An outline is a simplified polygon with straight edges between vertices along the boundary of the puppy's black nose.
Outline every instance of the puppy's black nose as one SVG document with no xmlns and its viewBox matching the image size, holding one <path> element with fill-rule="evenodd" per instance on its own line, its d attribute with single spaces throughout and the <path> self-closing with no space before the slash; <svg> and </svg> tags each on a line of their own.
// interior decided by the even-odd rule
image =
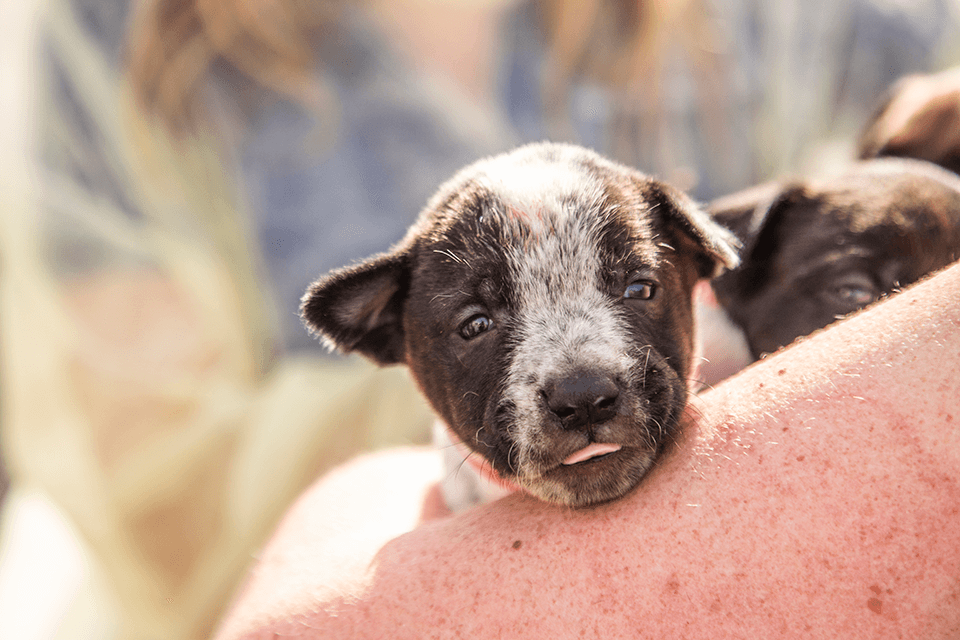
<svg viewBox="0 0 960 640">
<path fill-rule="evenodd" d="M 543 395 L 549 410 L 560 419 L 562 427 L 569 430 L 580 429 L 587 425 L 601 423 L 613 417 L 616 413 L 616 402 L 619 395 L 619 388 L 615 381 L 609 376 L 584 373 L 576 373 L 569 376 L 550 381 L 543 387 Z"/>
</svg>

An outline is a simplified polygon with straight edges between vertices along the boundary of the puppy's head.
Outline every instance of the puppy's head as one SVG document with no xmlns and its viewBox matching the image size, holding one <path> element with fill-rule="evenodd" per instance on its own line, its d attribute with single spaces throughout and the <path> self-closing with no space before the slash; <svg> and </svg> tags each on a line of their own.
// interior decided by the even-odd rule
<svg viewBox="0 0 960 640">
<path fill-rule="evenodd" d="M 466 444 L 504 477 L 543 499 L 576 507 L 620 497 L 640 480 L 673 432 L 686 399 L 693 344 L 691 292 L 696 280 L 715 274 L 721 265 L 735 265 L 734 239 L 683 195 L 639 173 L 573 146 L 541 144 L 475 163 L 443 186 L 403 241 L 389 252 L 322 278 L 305 294 L 302 310 L 307 325 L 336 349 L 359 352 L 382 364 L 406 363 L 436 411 Z"/>
<path fill-rule="evenodd" d="M 960 181 L 955 175 L 927 162 L 882 158 L 857 164 L 846 174 L 823 183 L 771 183 L 717 200 L 709 206 L 713 217 L 736 232 L 744 245 L 740 266 L 712 281 L 719 302 L 745 333 L 754 358 L 773 352 L 801 336 L 808 335 L 954 261 L 960 253 Z"/>
<path fill-rule="evenodd" d="M 929 161 L 960 174 L 960 67 L 934 74 L 918 74 L 905 77 L 895 84 L 865 127 L 858 142 L 858 154 L 861 159 L 880 157 L 906 157 Z"/>
</svg>

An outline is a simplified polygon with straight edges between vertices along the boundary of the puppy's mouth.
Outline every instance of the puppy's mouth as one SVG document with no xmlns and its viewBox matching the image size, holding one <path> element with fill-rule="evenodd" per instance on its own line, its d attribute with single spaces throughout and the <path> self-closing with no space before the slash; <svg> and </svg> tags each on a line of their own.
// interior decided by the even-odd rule
<svg viewBox="0 0 960 640">
<path fill-rule="evenodd" d="M 565 403 L 528 400 L 538 389 L 532 384 L 513 393 L 521 402 L 496 397 L 487 406 L 485 427 L 476 432 L 477 452 L 484 456 L 498 472 L 527 492 L 543 500 L 572 507 L 584 507 L 617 499 L 633 489 L 653 466 L 675 430 L 677 414 L 685 402 L 683 383 L 673 369 L 658 361 L 655 366 L 647 366 L 642 373 L 615 379 L 618 393 L 612 394 L 603 389 L 596 393 L 600 399 L 616 397 L 614 405 L 606 412 L 598 411 L 595 399 L 582 413 L 578 420 L 568 420 L 556 407 L 576 406 L 571 399 Z M 593 398 L 580 399 L 579 409 Z M 567 391 L 580 391 L 579 387 L 569 384 Z"/>
<path fill-rule="evenodd" d="M 569 466 L 603 458 L 622 449 L 620 445 L 612 443 L 592 443 L 587 446 L 575 452 L 562 461 L 562 465 Z"/>
<path fill-rule="evenodd" d="M 519 477 L 518 484 L 526 491 L 544 500 L 566 505 L 574 508 L 591 506 L 619 498 L 635 487 L 654 463 L 657 454 L 644 446 L 629 446 L 606 443 L 593 443 L 575 452 L 556 465 L 546 469 L 535 477 Z"/>
</svg>

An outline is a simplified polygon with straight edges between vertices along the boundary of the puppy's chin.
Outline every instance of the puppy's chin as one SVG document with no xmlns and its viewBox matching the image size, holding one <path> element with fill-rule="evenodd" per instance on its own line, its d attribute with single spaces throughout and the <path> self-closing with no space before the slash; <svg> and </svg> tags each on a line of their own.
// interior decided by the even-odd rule
<svg viewBox="0 0 960 640">
<path fill-rule="evenodd" d="M 560 464 L 534 478 L 518 478 L 517 482 L 527 492 L 543 500 L 576 508 L 591 506 L 620 498 L 636 487 L 654 464 L 657 454 L 646 448 L 634 447 L 626 447 L 614 452 L 573 464 Z"/>
<path fill-rule="evenodd" d="M 474 447 L 502 477 L 539 499 L 571 507 L 583 507 L 618 499 L 637 486 L 675 436 L 688 393 L 685 381 L 655 353 L 645 371 L 632 372 L 633 378 L 622 385 L 614 416 L 577 426 L 565 423 L 544 406 L 517 405 L 510 403 L 491 403 L 487 413 L 487 427 L 477 431 L 491 437 L 481 446 Z"/>
</svg>

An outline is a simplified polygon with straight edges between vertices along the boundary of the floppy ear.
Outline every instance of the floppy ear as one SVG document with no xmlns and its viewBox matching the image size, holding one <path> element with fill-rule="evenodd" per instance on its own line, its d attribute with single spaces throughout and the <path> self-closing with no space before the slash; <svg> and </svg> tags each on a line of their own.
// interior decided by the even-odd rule
<svg viewBox="0 0 960 640">
<path fill-rule="evenodd" d="M 712 285 L 721 303 L 727 308 L 736 307 L 736 300 L 756 289 L 763 281 L 768 260 L 778 249 L 777 229 L 781 219 L 782 212 L 808 198 L 804 185 L 797 182 L 784 182 L 774 181 L 757 186 L 718 199 L 709 204 L 708 211 L 713 219 L 732 231 L 742 244 L 740 266 L 714 278 Z"/>
<path fill-rule="evenodd" d="M 741 263 L 746 262 L 759 245 L 763 245 L 764 236 L 770 232 L 778 211 L 786 205 L 796 201 L 804 194 L 804 186 L 798 182 L 771 181 L 715 200 L 708 205 L 707 210 L 711 218 L 734 233 L 741 245 Z"/>
<path fill-rule="evenodd" d="M 308 328 L 322 339 L 328 347 L 345 353 L 357 351 L 381 365 L 395 364 L 405 362 L 404 334 L 402 317 L 403 303 L 408 291 L 410 276 L 409 252 L 400 250 L 375 256 L 362 263 L 334 271 L 313 283 L 301 300 L 301 315 Z"/>
<path fill-rule="evenodd" d="M 651 182 L 649 192 L 655 201 L 658 210 L 683 233 L 691 239 L 696 247 L 697 268 L 700 278 L 713 278 L 726 269 L 734 269 L 739 263 L 739 253 L 740 243 L 733 233 L 716 222 L 688 196 L 682 192 L 666 184 Z"/>
</svg>

